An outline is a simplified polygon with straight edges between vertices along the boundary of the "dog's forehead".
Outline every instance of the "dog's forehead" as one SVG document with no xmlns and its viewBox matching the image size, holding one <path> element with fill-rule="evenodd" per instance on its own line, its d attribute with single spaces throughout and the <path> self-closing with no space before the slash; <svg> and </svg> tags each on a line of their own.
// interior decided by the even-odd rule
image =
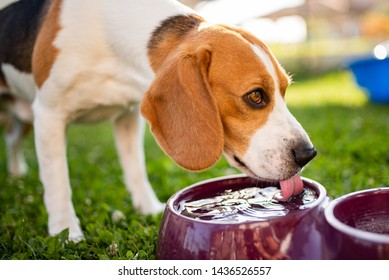
<svg viewBox="0 0 389 280">
<path fill-rule="evenodd" d="M 259 57 L 261 61 L 265 66 L 267 71 L 274 80 L 275 90 L 279 92 L 283 97 L 287 87 L 291 81 L 290 76 L 286 74 L 285 70 L 283 69 L 275 58 L 272 54 L 267 48 L 263 48 L 263 46 L 256 44 L 252 44 L 251 47 L 254 53 Z"/>
<path fill-rule="evenodd" d="M 278 91 L 283 95 L 290 82 L 290 79 L 266 45 L 257 38 L 250 34 L 238 29 L 230 30 L 231 29 L 224 30 L 218 28 L 213 36 L 210 36 L 211 42 L 215 51 L 215 56 L 213 60 L 218 68 L 220 66 L 220 75 L 222 72 L 226 79 L 241 79 L 239 84 L 243 88 L 250 88 L 253 83 L 259 83 Z"/>
</svg>

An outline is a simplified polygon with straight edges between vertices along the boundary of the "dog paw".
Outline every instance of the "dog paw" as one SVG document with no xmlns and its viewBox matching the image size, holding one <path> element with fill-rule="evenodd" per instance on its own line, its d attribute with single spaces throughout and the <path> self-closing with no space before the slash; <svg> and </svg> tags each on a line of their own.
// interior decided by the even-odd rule
<svg viewBox="0 0 389 280">
<path fill-rule="evenodd" d="M 49 224 L 49 233 L 51 236 L 55 236 L 62 232 L 63 230 L 68 228 L 69 229 L 68 240 L 72 242 L 77 243 L 85 239 L 84 235 L 79 224 L 78 218 L 75 218 L 74 221 L 70 222 L 66 222 L 54 224 Z"/>
<path fill-rule="evenodd" d="M 69 241 L 76 243 L 78 243 L 84 240 L 85 238 L 85 237 L 81 229 L 69 229 L 69 238 L 68 236 Z"/>
<path fill-rule="evenodd" d="M 158 214 L 164 211 L 166 204 L 158 201 L 156 202 L 151 203 L 144 205 L 146 204 L 139 205 L 135 205 L 136 209 L 143 214 Z"/>
<path fill-rule="evenodd" d="M 8 166 L 8 172 L 12 178 L 20 178 L 25 176 L 28 172 L 28 168 L 25 162 L 23 161 L 21 162 L 13 163 Z"/>
</svg>

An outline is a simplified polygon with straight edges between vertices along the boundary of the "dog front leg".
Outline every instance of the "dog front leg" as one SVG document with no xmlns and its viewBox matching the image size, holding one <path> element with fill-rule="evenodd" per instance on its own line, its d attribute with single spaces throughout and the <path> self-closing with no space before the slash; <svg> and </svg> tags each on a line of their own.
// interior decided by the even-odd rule
<svg viewBox="0 0 389 280">
<path fill-rule="evenodd" d="M 38 157 L 40 172 L 40 178 L 44 187 L 44 200 L 48 216 L 48 226 L 50 235 L 55 235 L 59 233 L 64 229 L 69 228 L 69 240 L 79 243 L 83 238 L 83 234 L 71 200 L 71 190 L 68 172 L 66 149 L 66 124 L 64 120 L 58 113 L 39 105 L 36 101 L 34 104 L 34 121 L 35 143 Z"/>
<path fill-rule="evenodd" d="M 116 119 L 114 124 L 115 128 L 115 132 L 116 144 L 122 168 L 123 168 L 125 184 L 126 184 L 127 191 L 131 193 L 134 207 L 143 213 L 147 214 L 149 213 L 153 214 L 163 211 L 164 206 L 157 198 L 148 180 L 145 162 L 143 144 L 145 121 L 140 117 L 138 108 L 130 112 L 127 112 Z"/>
</svg>

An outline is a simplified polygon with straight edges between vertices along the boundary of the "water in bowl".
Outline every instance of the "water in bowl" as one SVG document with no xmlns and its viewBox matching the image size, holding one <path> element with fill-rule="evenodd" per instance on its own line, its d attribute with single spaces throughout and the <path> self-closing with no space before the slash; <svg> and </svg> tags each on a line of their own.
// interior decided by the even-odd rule
<svg viewBox="0 0 389 280">
<path fill-rule="evenodd" d="M 178 212 L 185 216 L 196 219 L 223 223 L 251 221 L 255 220 L 259 221 L 277 217 L 284 216 L 291 211 L 302 208 L 306 205 L 313 203 L 318 197 L 317 193 L 312 189 L 305 187 L 303 193 L 297 196 L 292 197 L 288 202 L 280 202 L 275 197 L 280 196 L 280 189 L 273 186 L 263 188 L 257 187 L 249 187 L 237 190 L 230 189 L 212 196 L 204 198 L 181 201 L 178 207 Z"/>
<path fill-rule="evenodd" d="M 389 213 L 386 211 L 376 211 L 367 209 L 363 212 L 357 212 L 357 215 L 352 215 L 350 219 L 351 221 L 347 224 L 358 229 L 361 230 L 374 233 L 383 234 L 389 235 Z"/>
</svg>

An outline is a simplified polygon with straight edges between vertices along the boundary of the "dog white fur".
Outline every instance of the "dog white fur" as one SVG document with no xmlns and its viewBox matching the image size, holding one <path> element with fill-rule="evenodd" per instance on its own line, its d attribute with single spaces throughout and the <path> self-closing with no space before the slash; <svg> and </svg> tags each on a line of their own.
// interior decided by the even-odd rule
<svg viewBox="0 0 389 280">
<path fill-rule="evenodd" d="M 283 99 L 289 79 L 267 47 L 255 37 L 237 28 L 207 23 L 192 10 L 175 1 L 167 0 L 53 0 L 48 2 L 33 51 L 31 73 L 22 71 L 10 63 L 2 62 L 1 69 L 5 78 L 4 88 L 18 98 L 10 107 L 16 119 L 7 136 L 9 167 L 11 174 L 20 175 L 27 171 L 20 149 L 25 123 L 33 122 L 41 179 L 44 186 L 44 200 L 49 216 L 48 229 L 52 236 L 69 227 L 69 240 L 80 241 L 83 235 L 72 201 L 66 153 L 66 126 L 72 123 L 92 123 L 109 119 L 113 121 L 117 148 L 123 170 L 127 190 L 131 193 L 134 206 L 144 213 L 157 213 L 163 209 L 163 204 L 157 199 L 147 178 L 143 148 L 144 121 L 139 112 L 139 105 L 161 147 L 180 165 L 191 170 L 200 170 L 211 166 L 220 158 L 222 151 L 231 164 L 252 176 L 272 181 L 286 180 L 295 176 L 316 153 L 306 133 L 288 110 Z M 176 30 L 167 20 L 177 17 L 193 17 L 190 28 L 181 23 L 185 30 Z"/>
</svg>

